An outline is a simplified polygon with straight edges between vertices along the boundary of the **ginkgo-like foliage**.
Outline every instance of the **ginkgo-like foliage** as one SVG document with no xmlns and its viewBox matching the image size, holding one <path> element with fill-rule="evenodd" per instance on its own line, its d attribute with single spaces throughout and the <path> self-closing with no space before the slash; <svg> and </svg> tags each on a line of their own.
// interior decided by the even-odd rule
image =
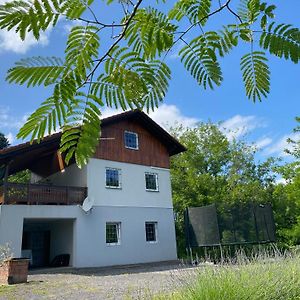
<svg viewBox="0 0 300 300">
<path fill-rule="evenodd" d="M 45 135 L 62 129 L 61 151 L 65 153 L 66 163 L 74 158 L 79 166 L 84 165 L 93 154 L 99 141 L 101 112 L 104 106 L 125 109 L 139 109 L 154 110 L 167 94 L 171 73 L 167 58 L 173 49 L 179 49 L 178 55 L 186 70 L 203 89 L 212 89 L 222 84 L 223 78 L 221 59 L 225 59 L 234 48 L 241 46 L 241 69 L 247 97 L 251 100 L 256 101 L 267 97 L 270 90 L 270 73 L 267 56 L 272 55 L 297 63 L 300 58 L 300 33 L 299 29 L 275 19 L 275 5 L 259 0 L 182 0 L 172 1 L 158 0 L 154 3 L 146 0 L 97 0 L 13 0 L 0 6 L 0 29 L 16 31 L 23 40 L 29 32 L 38 40 L 41 33 L 51 27 L 59 27 L 59 20 L 80 21 L 79 25 L 73 26 L 67 38 L 64 57 L 33 57 L 19 60 L 7 73 L 7 82 L 24 85 L 29 87 L 44 86 L 52 90 L 52 95 L 41 102 L 40 107 L 33 112 L 19 132 L 18 137 L 41 140 Z M 115 19 L 108 23 L 101 21 L 101 6 L 111 6 L 117 12 L 113 14 Z M 208 22 L 212 19 L 222 17 L 225 13 L 229 15 L 228 22 Z M 216 23 L 222 24 L 220 28 L 216 28 Z"/>
</svg>

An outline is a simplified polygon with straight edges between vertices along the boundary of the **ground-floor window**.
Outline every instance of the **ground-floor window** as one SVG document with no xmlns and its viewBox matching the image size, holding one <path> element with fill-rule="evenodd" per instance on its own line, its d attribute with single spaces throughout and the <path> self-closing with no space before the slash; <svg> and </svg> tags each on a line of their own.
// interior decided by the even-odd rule
<svg viewBox="0 0 300 300">
<path fill-rule="evenodd" d="M 157 222 L 147 222 L 145 223 L 145 227 L 146 241 L 149 242 L 157 242 Z"/>
<path fill-rule="evenodd" d="M 106 224 L 106 244 L 112 245 L 116 245 L 120 244 L 120 239 L 121 223 L 119 222 L 109 222 L 107 223 Z"/>
</svg>

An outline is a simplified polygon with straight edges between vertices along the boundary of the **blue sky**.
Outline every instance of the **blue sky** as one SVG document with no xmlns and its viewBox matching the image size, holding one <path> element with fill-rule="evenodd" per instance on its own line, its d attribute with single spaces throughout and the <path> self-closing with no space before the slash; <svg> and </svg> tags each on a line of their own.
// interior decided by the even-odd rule
<svg viewBox="0 0 300 300">
<path fill-rule="evenodd" d="M 263 159 L 271 155 L 283 155 L 283 150 L 287 145 L 285 141 L 292 131 L 296 124 L 294 118 L 298 115 L 300 110 L 299 97 L 300 93 L 299 72 L 299 66 L 287 61 L 274 58 L 270 58 L 271 78 L 271 93 L 267 99 L 260 103 L 253 103 L 246 98 L 241 77 L 239 62 L 240 57 L 246 53 L 246 49 L 238 49 L 221 61 L 224 75 L 224 81 L 221 87 L 213 91 L 205 90 L 198 86 L 185 70 L 176 54 L 176 47 L 167 59 L 172 71 L 172 78 L 167 96 L 161 107 L 150 116 L 159 122 L 172 124 L 176 121 L 192 127 L 197 121 L 203 121 L 224 122 L 223 126 L 231 130 L 228 134 L 230 138 L 245 136 L 248 141 L 256 143 L 261 149 L 258 159 Z M 0 31 L 0 56 L 1 60 L 0 77 L 1 92 L 0 109 L 0 130 L 6 134 L 13 144 L 19 143 L 15 137 L 18 129 L 30 113 L 49 95 L 50 91 L 43 88 L 27 88 L 9 84 L 5 82 L 6 70 L 13 66 L 15 61 L 32 56 L 45 55 L 63 56 L 63 52 L 68 30 L 68 26 L 62 20 L 56 29 L 50 30 L 43 34 L 38 44 L 30 37 L 23 43 L 19 41 L 17 36 L 11 32 Z M 276 16 L 277 21 L 293 24 L 295 26 L 300 27 L 299 13 L 300 9 L 300 1 L 294 0 L 276 1 L 268 1 L 277 5 Z M 212 22 L 211 27 L 219 26 L 226 16 L 218 15 Z M 114 5 L 109 10 L 103 13 L 103 17 L 107 20 L 114 15 Z M 109 109 L 104 110 L 104 116 L 116 112 Z M 169 6 L 174 1 L 168 1 Z"/>
</svg>

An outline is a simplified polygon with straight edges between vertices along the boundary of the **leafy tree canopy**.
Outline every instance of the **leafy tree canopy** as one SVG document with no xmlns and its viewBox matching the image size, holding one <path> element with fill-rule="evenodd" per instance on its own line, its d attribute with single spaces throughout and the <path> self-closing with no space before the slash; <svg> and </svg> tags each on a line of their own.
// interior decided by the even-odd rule
<svg viewBox="0 0 300 300">
<path fill-rule="evenodd" d="M 10 144 L 8 140 L 3 133 L 0 132 L 0 150 L 5 148 L 9 146 Z"/>
<path fill-rule="evenodd" d="M 287 163 L 282 166 L 277 168 L 277 172 L 281 174 L 283 178 L 286 182 L 277 186 L 275 192 L 275 199 L 274 206 L 277 213 L 278 210 L 280 217 L 280 222 L 285 225 L 278 232 L 280 237 L 288 244 L 300 244 L 300 140 L 299 136 L 300 128 L 300 118 L 297 116 L 296 121 L 298 125 L 294 130 L 296 139 L 289 139 L 288 141 L 290 145 L 290 150 L 286 150 L 287 153 L 293 155 L 294 159 L 291 163 Z"/>
<path fill-rule="evenodd" d="M 7 78 L 9 83 L 23 84 L 29 87 L 46 86 L 52 89 L 52 93 L 29 118 L 18 134 L 18 138 L 42 139 L 45 135 L 62 128 L 61 151 L 66 153 L 67 163 L 74 155 L 78 166 L 83 165 L 94 152 L 99 139 L 100 123 L 99 118 L 103 106 L 154 110 L 165 97 L 171 77 L 171 71 L 165 60 L 173 47 L 182 45 L 179 54 L 182 63 L 187 71 L 203 89 L 212 89 L 222 84 L 223 76 L 220 61 L 235 48 L 240 47 L 243 51 L 240 64 L 247 97 L 253 101 L 262 100 L 270 91 L 270 73 L 267 54 L 297 63 L 300 58 L 300 30 L 289 24 L 284 24 L 275 18 L 275 5 L 259 0 L 176 0 L 170 10 L 164 0 L 157 0 L 155 4 L 145 0 L 109 0 L 101 2 L 90 0 L 15 0 L 0 6 L 0 29 L 17 31 L 23 40 L 30 31 L 38 41 L 41 32 L 56 25 L 59 19 L 75 20 L 82 21 L 81 25 L 73 27 L 67 39 L 64 57 L 33 57 L 20 60 L 8 71 Z M 109 6 L 113 3 L 119 4 L 124 14 L 117 22 L 105 23 L 101 21 L 101 5 Z M 210 28 L 208 19 L 220 17 L 222 12 L 230 15 L 232 21 L 217 29 Z"/>
<path fill-rule="evenodd" d="M 266 203 L 273 203 L 273 194 L 275 186 L 275 178 L 273 169 L 276 165 L 276 161 L 272 158 L 260 163 L 255 160 L 254 156 L 256 151 L 254 146 L 238 140 L 230 141 L 220 130 L 218 125 L 210 123 L 202 123 L 193 129 L 186 129 L 181 127 L 172 129 L 174 135 L 183 143 L 187 146 L 187 151 L 172 158 L 171 163 L 171 174 L 173 197 L 174 209 L 178 216 L 176 224 L 177 228 L 178 245 L 182 252 L 184 248 L 183 212 L 187 207 L 202 206 L 214 203 L 218 206 L 218 210 L 222 212 L 228 211 L 229 207 L 251 203 L 265 204 Z"/>
</svg>

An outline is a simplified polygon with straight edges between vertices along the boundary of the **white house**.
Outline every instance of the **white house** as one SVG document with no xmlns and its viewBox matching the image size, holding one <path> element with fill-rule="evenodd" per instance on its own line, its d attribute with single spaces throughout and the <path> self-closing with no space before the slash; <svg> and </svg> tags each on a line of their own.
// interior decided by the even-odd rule
<svg viewBox="0 0 300 300">
<path fill-rule="evenodd" d="M 0 188 L 0 244 L 10 243 L 15 257 L 19 257 L 25 253 L 31 253 L 33 267 L 46 267 L 58 254 L 70 254 L 70 265 L 74 267 L 88 267 L 143 263 L 176 259 L 176 244 L 170 178 L 169 157 L 186 150 L 183 146 L 143 112 L 136 110 L 116 115 L 102 120 L 102 129 L 101 140 L 95 154 L 84 168 L 79 169 L 74 162 L 65 167 L 63 159 L 58 151 L 61 133 L 48 136 L 40 143 L 26 143 L 0 150 L 0 165 L 5 172 L 4 183 Z M 15 184 L 7 182 L 7 176 L 28 168 L 32 173 L 31 184 Z"/>
</svg>

